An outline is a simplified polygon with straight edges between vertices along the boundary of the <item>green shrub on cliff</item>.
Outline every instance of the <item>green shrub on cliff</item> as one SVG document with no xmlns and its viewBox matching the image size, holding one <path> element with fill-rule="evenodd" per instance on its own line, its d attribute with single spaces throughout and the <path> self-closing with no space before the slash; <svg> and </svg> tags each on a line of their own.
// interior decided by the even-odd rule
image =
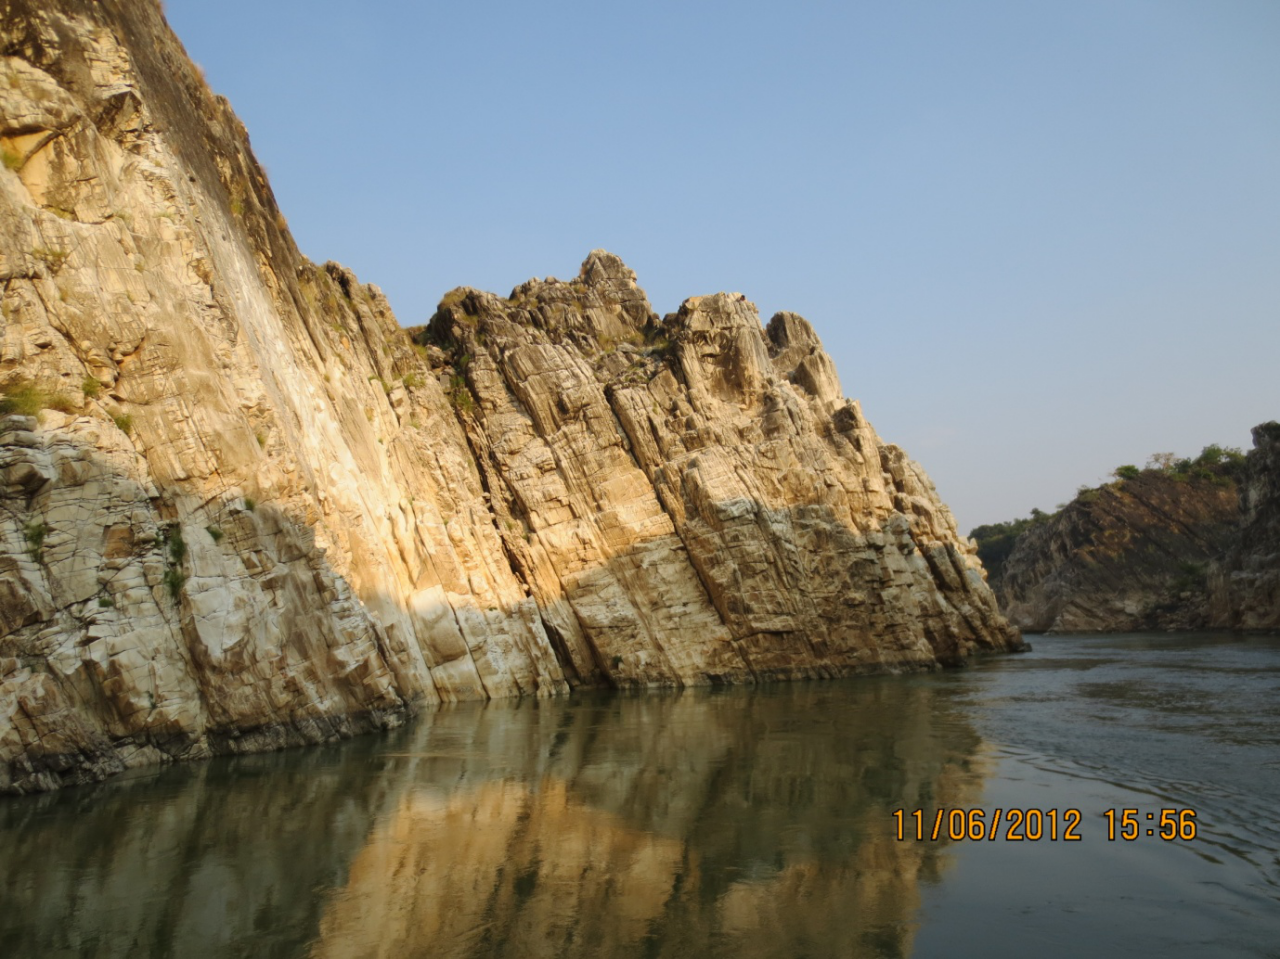
<svg viewBox="0 0 1280 959">
<path fill-rule="evenodd" d="M 1164 471 L 1176 473 L 1192 473 L 1198 469 L 1219 469 L 1230 472 L 1242 466 L 1245 460 L 1245 454 L 1238 448 L 1221 446 L 1217 444 L 1209 444 L 1196 457 L 1178 459 Z"/>
<path fill-rule="evenodd" d="M 17 172 L 25 164 L 21 154 L 6 144 L 0 147 L 0 161 L 6 169 Z"/>
<path fill-rule="evenodd" d="M 1033 509 L 1031 518 L 1018 519 L 1013 521 L 979 526 L 974 528 L 969 535 L 977 542 L 978 554 L 990 577 L 994 578 L 998 576 L 1005 561 L 1012 552 L 1020 536 L 1034 525 L 1048 519 L 1049 515 L 1037 509 Z"/>
<path fill-rule="evenodd" d="M 1228 485 L 1239 475 L 1245 464 L 1245 454 L 1238 448 L 1209 444 L 1195 457 L 1178 458 L 1172 453 L 1153 454 L 1143 472 L 1161 473 L 1179 482 L 1197 480 L 1213 482 L 1218 485 Z"/>
<path fill-rule="evenodd" d="M 50 528 L 44 522 L 28 523 L 24 528 L 24 535 L 28 545 L 28 551 L 32 558 L 38 562 L 41 560 L 44 540 Z"/>
<path fill-rule="evenodd" d="M 1236 478 L 1244 468 L 1246 456 L 1239 448 L 1223 447 L 1213 444 L 1205 447 L 1192 463 L 1192 469 L 1202 475 L 1206 473 L 1223 477 Z"/>
<path fill-rule="evenodd" d="M 29 384 L 6 386 L 0 394 L 0 415 L 13 414 L 28 416 L 35 416 L 45 409 L 52 409 L 60 412 L 71 413 L 75 412 L 74 404 L 63 394 L 44 390 Z"/>
<path fill-rule="evenodd" d="M 450 380 L 450 387 L 447 394 L 450 401 L 454 408 L 460 412 L 473 413 L 475 409 L 475 403 L 464 376 L 460 374 L 454 374 Z"/>
<path fill-rule="evenodd" d="M 186 580 L 186 576 L 181 570 L 176 567 L 171 566 L 166 568 L 163 577 L 163 581 L 175 603 L 179 602 L 182 590 Z"/>
<path fill-rule="evenodd" d="M 41 393 L 30 386 L 6 388 L 0 395 L 0 415 L 9 414 L 17 414 L 25 416 L 36 416 L 43 407 Z"/>
</svg>

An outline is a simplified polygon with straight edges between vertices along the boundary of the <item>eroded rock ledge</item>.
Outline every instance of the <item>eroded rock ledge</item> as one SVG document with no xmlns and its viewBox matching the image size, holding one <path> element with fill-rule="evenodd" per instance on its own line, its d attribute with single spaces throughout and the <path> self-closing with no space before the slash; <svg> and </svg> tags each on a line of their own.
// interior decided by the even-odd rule
<svg viewBox="0 0 1280 959">
<path fill-rule="evenodd" d="M 856 403 L 843 399 L 833 366 L 807 322 L 784 312 L 764 327 L 740 294 L 694 298 L 660 321 L 621 260 L 597 250 L 573 282 L 528 282 L 507 297 L 456 290 L 413 343 L 378 292 L 333 263 L 318 267 L 299 255 L 238 119 L 204 84 L 151 0 L 0 0 L 0 384 L 7 414 L 0 416 L 0 792 L 23 792 L 88 781 L 141 764 L 318 741 L 398 722 L 421 703 L 566 691 L 576 685 L 690 685 L 926 668 L 1021 644 L 998 612 L 977 559 L 919 466 L 876 436 Z"/>
</svg>

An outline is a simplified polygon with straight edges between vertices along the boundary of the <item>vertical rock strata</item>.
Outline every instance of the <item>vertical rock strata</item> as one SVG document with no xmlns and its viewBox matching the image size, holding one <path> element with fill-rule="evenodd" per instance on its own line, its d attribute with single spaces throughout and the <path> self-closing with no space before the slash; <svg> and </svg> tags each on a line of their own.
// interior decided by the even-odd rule
<svg viewBox="0 0 1280 959">
<path fill-rule="evenodd" d="M 236 116 L 204 84 L 153 2 L 0 0 L 0 793 L 54 788 L 153 762 L 318 741 L 396 722 L 417 703 L 560 692 L 578 684 L 671 685 L 833 675 L 961 662 L 974 648 L 1011 649 L 1021 642 L 997 611 L 976 558 L 920 468 L 875 435 L 856 404 L 842 399 L 832 364 L 803 319 L 781 313 L 763 330 L 752 306 L 736 294 L 696 298 L 659 323 L 630 272 L 611 254 L 592 253 L 575 282 L 525 283 L 508 300 L 468 290 L 451 293 L 415 345 L 397 323 L 380 292 L 333 263 L 318 267 L 299 255 Z"/>
<path fill-rule="evenodd" d="M 505 299 L 467 289 L 452 292 L 418 339 L 444 351 L 460 414 L 516 567 L 529 582 L 551 633 L 563 647 L 571 675 L 589 681 L 677 684 L 825 676 L 962 661 L 974 647 L 1008 648 L 1018 640 L 998 614 L 977 560 L 924 473 L 897 448 L 881 442 L 855 403 L 842 398 L 834 369 L 809 324 L 795 314 L 778 314 L 764 330 L 753 306 L 737 293 L 693 298 L 659 323 L 629 271 L 616 257 L 596 250 L 573 282 L 529 281 Z"/>
</svg>

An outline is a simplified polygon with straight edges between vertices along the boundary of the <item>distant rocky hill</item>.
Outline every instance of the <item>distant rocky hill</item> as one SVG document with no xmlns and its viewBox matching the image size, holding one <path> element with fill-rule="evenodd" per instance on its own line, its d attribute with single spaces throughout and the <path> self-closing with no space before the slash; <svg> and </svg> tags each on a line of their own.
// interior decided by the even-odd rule
<svg viewBox="0 0 1280 959">
<path fill-rule="evenodd" d="M 576 686 L 684 686 L 932 668 L 1023 645 L 997 608 L 977 557 L 920 466 L 878 436 L 856 402 L 844 398 L 832 362 L 803 318 L 782 312 L 765 325 L 741 294 L 696 297 L 660 319 L 620 259 L 595 250 L 572 281 L 529 281 L 506 297 L 457 289 L 412 340 L 379 292 L 336 264 L 316 265 L 300 255 L 239 119 L 192 66 L 155 0 L 0 0 L 0 793 L 56 788 L 146 764 L 319 741 L 399 722 L 421 703 L 565 692 Z"/>
<path fill-rule="evenodd" d="M 1280 563 L 1280 498 L 1276 497 L 1280 463 L 1276 450 L 1280 427 L 1268 423 L 1254 429 L 1255 450 L 1246 456 L 1239 451 L 1210 445 L 1198 457 L 1179 460 L 1168 454 L 1158 456 L 1144 469 L 1125 465 L 1116 470 L 1114 482 L 1083 490 L 1053 515 L 1037 511 L 1028 519 L 976 528 L 973 532 L 1003 612 L 1020 628 L 1030 632 L 1100 632 L 1202 628 L 1207 627 L 1266 628 L 1280 622 Z"/>
</svg>

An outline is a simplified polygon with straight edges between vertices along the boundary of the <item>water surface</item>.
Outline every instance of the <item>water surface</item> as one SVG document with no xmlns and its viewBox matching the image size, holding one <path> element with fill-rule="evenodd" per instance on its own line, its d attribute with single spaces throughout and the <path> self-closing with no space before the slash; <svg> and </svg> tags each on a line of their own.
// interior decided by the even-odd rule
<svg viewBox="0 0 1280 959">
<path fill-rule="evenodd" d="M 1035 638 L 1036 651 L 956 672 L 823 683 L 459 706 L 426 714 L 406 730 L 331 747 L 173 767 L 60 794 L 0 801 L 0 950 L 6 956 L 502 956 L 839 957 L 1007 955 L 1280 956 L 1280 639 L 1205 635 Z M 897 840 L 892 810 L 983 809 L 1080 809 L 1079 842 Z M 1108 840 L 1104 809 L 1195 809 L 1196 841 Z"/>
</svg>

